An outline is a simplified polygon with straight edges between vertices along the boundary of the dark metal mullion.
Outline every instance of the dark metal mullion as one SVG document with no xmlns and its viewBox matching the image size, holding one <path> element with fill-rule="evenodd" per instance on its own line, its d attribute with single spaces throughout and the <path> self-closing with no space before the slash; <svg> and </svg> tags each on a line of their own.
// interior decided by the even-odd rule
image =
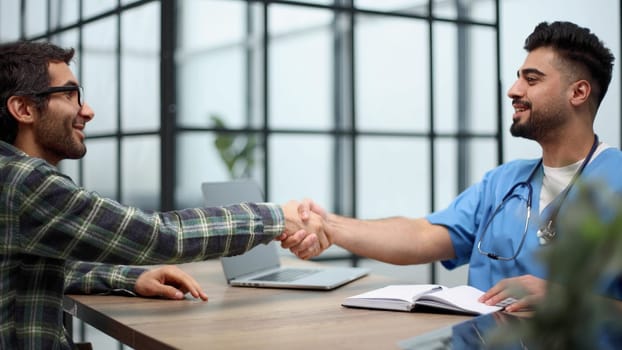
<svg viewBox="0 0 622 350">
<path fill-rule="evenodd" d="M 262 50 L 263 58 L 262 65 L 263 75 L 262 79 L 263 91 L 263 128 L 264 148 L 264 157 L 263 161 L 264 173 L 264 195 L 267 201 L 271 199 L 271 195 L 269 183 L 270 175 L 269 167 L 270 161 L 270 150 L 269 143 L 270 139 L 269 120 L 269 71 L 269 63 L 268 65 L 269 54 L 268 50 L 269 46 L 269 1 L 263 1 L 262 31 L 263 33 Z"/>
<path fill-rule="evenodd" d="M 356 165 L 354 132 L 355 128 L 354 115 L 354 75 L 353 71 L 354 63 L 353 39 L 354 27 L 354 11 L 343 12 L 335 12 L 335 21 L 333 25 L 334 35 L 334 80 L 335 98 L 333 102 L 335 131 L 334 136 L 335 143 L 334 148 L 333 171 L 333 199 L 335 212 L 345 214 L 348 208 L 353 211 L 351 215 L 355 216 L 356 208 L 356 182 L 354 169 Z M 339 258 L 330 257 L 325 260 L 348 259 L 353 267 L 358 265 L 359 257 L 351 253 L 346 256 Z M 352 0 L 336 0 L 336 5 L 353 7 Z M 345 17 L 348 21 L 348 26 L 344 34 L 341 30 L 340 23 Z M 351 153 L 347 158 L 345 153 L 347 141 L 350 142 Z M 351 176 L 351 181 L 346 181 L 346 176 Z M 346 200 L 347 194 L 351 194 L 352 198 Z M 350 168 L 346 170 L 348 159 Z M 346 72 L 348 66 L 351 70 Z M 353 187 L 345 189 L 348 185 Z"/>
<path fill-rule="evenodd" d="M 429 67 L 428 69 L 430 73 L 429 84 L 429 99 L 430 113 L 429 117 L 430 149 L 429 165 L 430 169 L 430 173 L 429 188 L 431 189 L 430 194 L 430 202 L 429 204 L 432 211 L 436 209 L 436 198 L 435 194 L 436 174 L 435 168 L 436 164 L 436 155 L 435 148 L 436 144 L 435 125 L 435 111 L 434 104 L 435 100 L 434 95 L 434 54 L 433 49 L 434 37 L 433 33 L 434 21 L 432 20 L 433 8 L 433 0 L 428 0 L 428 25 Z M 429 263 L 429 279 L 430 283 L 436 283 L 437 279 L 436 262 Z"/>
<path fill-rule="evenodd" d="M 117 11 L 116 18 L 117 37 L 116 42 L 115 63 L 117 68 L 116 77 L 116 81 L 117 101 L 116 105 L 117 125 L 116 141 L 117 145 L 116 156 L 117 167 L 116 172 L 117 185 L 116 192 L 116 198 L 119 202 L 123 202 L 123 190 L 122 162 L 123 148 L 122 143 L 123 137 L 121 127 L 122 129 L 122 111 L 121 107 L 122 101 L 122 95 L 123 95 L 121 83 L 122 72 L 121 59 L 121 43 L 122 37 L 121 32 L 122 28 L 121 21 L 121 13 Z M 120 4 L 120 0 L 117 0 L 117 9 L 119 9 Z"/>
<path fill-rule="evenodd" d="M 355 67 L 356 63 L 355 54 L 355 23 L 356 15 L 355 11 L 351 11 L 349 26 L 349 45 L 350 61 L 349 82 L 350 94 L 349 105 L 351 113 L 350 117 L 351 138 L 351 149 L 350 170 L 352 178 L 351 179 L 351 189 L 350 187 L 351 199 L 352 217 L 357 217 L 358 200 L 357 191 L 357 173 L 356 169 L 357 163 L 357 144 L 358 134 L 357 130 L 356 91 L 356 84 Z M 352 266 L 358 266 L 360 257 L 352 253 Z M 353 0 L 350 0 L 348 5 L 353 10 L 354 7 Z"/>
<path fill-rule="evenodd" d="M 122 122 L 123 118 L 121 104 L 122 106 L 122 98 L 123 94 L 121 81 L 122 73 L 121 55 L 122 53 L 122 26 L 120 6 L 121 0 L 117 0 L 116 27 L 117 25 L 116 55 L 115 53 L 117 72 L 116 82 L 117 100 L 116 108 L 117 118 L 117 135 L 116 139 L 117 143 L 117 158 L 116 156 L 117 166 L 116 172 L 117 182 L 116 197 L 119 202 L 123 202 L 124 198 L 122 169 L 123 143 Z M 117 350 L 123 350 L 123 344 L 119 341 L 117 341 Z"/>
<path fill-rule="evenodd" d="M 177 113 L 176 102 L 176 94 L 177 88 L 175 60 L 174 55 L 176 47 L 177 33 L 177 0 L 162 0 L 160 12 L 161 25 L 160 40 L 160 95 L 161 99 L 160 106 L 160 155 L 161 159 L 160 170 L 161 175 L 160 192 L 160 210 L 166 211 L 174 209 L 176 204 L 174 195 L 176 178 L 176 145 L 177 132 L 176 117 Z"/>
<path fill-rule="evenodd" d="M 352 130 L 337 130 L 333 129 L 329 130 L 321 129 L 295 129 L 273 128 L 269 131 L 274 134 L 303 134 L 326 135 L 331 135 L 352 136 Z M 432 135 L 428 132 L 392 131 L 376 131 L 360 130 L 356 132 L 357 136 L 388 137 L 399 137 L 428 138 Z M 189 127 L 179 126 L 176 130 L 186 132 L 206 132 L 233 133 L 255 133 L 262 132 L 264 128 L 249 128 L 245 127 L 239 128 L 235 128 L 219 129 L 215 127 Z M 436 139 L 447 138 L 455 139 L 460 137 L 467 138 L 472 138 L 489 139 L 493 138 L 497 135 L 496 131 L 488 133 L 472 133 L 474 132 L 462 133 L 436 132 L 434 135 Z M 126 132 L 125 136 L 141 136 L 157 134 L 155 131 L 139 131 L 135 132 Z M 89 134 L 90 139 L 106 138 L 111 135 L 107 133 Z"/>
<path fill-rule="evenodd" d="M 246 127 L 252 127 L 253 100 L 254 96 L 253 92 L 255 80 L 253 74 L 254 51 L 254 47 L 251 46 L 253 42 L 253 36 L 254 32 L 253 29 L 254 22 L 252 12 L 252 4 L 247 1 L 245 8 L 245 18 L 246 16 L 245 25 L 246 25 L 245 32 L 245 39 L 243 49 L 245 53 L 245 72 L 246 82 L 244 94 L 244 111 L 246 118 Z M 249 137 L 253 136 L 252 132 L 245 134 Z"/>
<path fill-rule="evenodd" d="M 61 27 L 61 23 L 62 23 L 61 19 L 61 15 L 64 11 L 63 12 L 64 2 L 62 1 L 58 1 L 58 6 L 56 7 L 57 21 L 57 22 L 53 24 L 55 29 Z M 52 4 L 48 5 L 49 10 L 47 11 L 51 12 L 51 5 Z M 51 3 L 51 0 L 50 0 L 50 4 Z"/>
<path fill-rule="evenodd" d="M 334 128 L 337 130 L 342 128 L 342 119 L 341 114 L 344 109 L 342 108 L 343 94 L 343 74 L 344 66 L 343 62 L 344 58 L 343 49 L 344 42 L 339 25 L 340 18 L 343 14 L 335 12 L 333 16 L 332 33 L 333 31 L 333 87 L 334 91 L 333 96 L 333 118 Z M 343 206 L 342 193 L 341 189 L 344 183 L 343 179 L 344 173 L 342 166 L 343 162 L 342 145 L 342 138 L 338 135 L 334 135 L 333 160 L 333 201 L 335 210 L 340 211 Z"/>
<path fill-rule="evenodd" d="M 25 29 L 26 15 L 26 0 L 21 0 L 20 5 L 20 29 L 19 27 L 20 35 L 19 33 L 20 40 L 24 40 L 26 37 Z"/>
<path fill-rule="evenodd" d="M 46 3 L 47 10 L 46 15 L 46 23 L 45 27 L 46 35 L 49 39 L 49 34 L 51 31 L 51 0 L 47 0 Z"/>
<path fill-rule="evenodd" d="M 74 335 L 73 328 L 73 316 L 64 310 L 63 315 L 63 324 L 68 337 L 73 340 Z M 48 10 L 46 16 L 46 35 L 49 36 L 51 24 L 51 0 L 47 0 L 46 5 Z M 80 326 L 81 334 L 83 339 L 82 331 L 84 328 L 84 323 L 82 322 Z"/>
<path fill-rule="evenodd" d="M 495 13 L 496 19 L 495 26 L 496 36 L 495 34 L 496 46 L 496 70 L 498 86 L 497 97 L 497 130 L 496 134 L 497 146 L 497 156 L 498 164 L 502 164 L 504 161 L 504 146 L 503 141 L 504 139 L 502 129 L 503 131 L 503 121 L 502 96 L 503 87 L 502 89 L 501 68 L 501 56 L 500 49 L 501 45 L 500 22 L 500 0 L 495 0 Z M 622 134 L 622 128 L 621 130 L 621 136 Z"/>
<path fill-rule="evenodd" d="M 468 30 L 463 24 L 456 23 L 457 37 L 457 53 L 456 57 L 457 69 L 457 106 L 459 106 L 457 116 L 458 133 L 468 132 L 471 119 L 470 113 L 469 102 L 471 99 L 469 86 L 469 80 L 470 62 L 468 53 L 470 44 Z M 471 138 L 465 137 L 458 137 L 456 146 L 457 148 L 457 167 L 458 171 L 457 178 L 457 188 L 459 192 L 465 189 L 470 180 L 469 164 L 470 144 Z M 468 17 L 468 12 L 459 0 L 454 0 L 454 5 L 456 6 L 459 19 Z"/>
</svg>

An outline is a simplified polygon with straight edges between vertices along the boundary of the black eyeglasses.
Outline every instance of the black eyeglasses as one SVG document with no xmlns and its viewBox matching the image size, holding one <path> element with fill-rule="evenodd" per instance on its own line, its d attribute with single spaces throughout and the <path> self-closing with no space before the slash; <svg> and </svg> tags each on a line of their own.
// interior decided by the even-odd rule
<svg viewBox="0 0 622 350">
<path fill-rule="evenodd" d="M 522 248 L 528 231 L 531 214 L 531 206 L 533 190 L 530 182 L 519 182 L 510 189 L 503 198 L 501 202 L 496 208 L 486 223 L 477 245 L 478 252 L 494 260 L 510 261 L 516 259 Z M 502 253 L 488 251 L 482 248 L 482 242 L 489 231 L 499 227 L 490 227 L 496 217 L 500 222 L 505 219 L 499 216 L 500 212 L 504 215 L 511 215 L 524 216 L 525 220 L 521 239 L 517 249 L 512 252 L 512 254 L 502 255 Z M 526 188 L 528 192 L 526 196 L 522 193 L 518 192 L 517 189 Z M 505 229 L 513 229 L 507 225 L 500 225 Z M 507 243 L 511 245 L 511 241 Z"/>
<path fill-rule="evenodd" d="M 34 96 L 43 96 L 56 93 L 65 92 L 77 92 L 77 101 L 79 106 L 82 107 L 84 103 L 84 92 L 82 86 L 74 85 L 67 85 L 65 86 L 60 86 L 50 87 L 42 91 L 31 94 Z"/>
</svg>

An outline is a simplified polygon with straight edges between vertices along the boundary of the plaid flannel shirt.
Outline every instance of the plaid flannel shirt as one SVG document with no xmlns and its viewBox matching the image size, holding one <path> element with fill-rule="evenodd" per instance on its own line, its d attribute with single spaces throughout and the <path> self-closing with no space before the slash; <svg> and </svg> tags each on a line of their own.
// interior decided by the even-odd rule
<svg viewBox="0 0 622 350">
<path fill-rule="evenodd" d="M 42 159 L 31 157 L 5 142 L 0 141 L 0 349 L 70 349 L 72 344 L 66 335 L 62 323 L 62 300 L 65 289 L 70 292 L 97 293 L 118 289 L 133 290 L 133 285 L 142 270 L 128 267 L 77 262 L 88 261 L 109 264 L 143 265 L 187 262 L 240 254 L 260 243 L 267 243 L 284 230 L 285 222 L 281 207 L 273 204 L 244 203 L 220 208 L 199 208 L 159 213 L 148 213 L 133 207 L 125 206 L 78 187 L 74 182 Z"/>
</svg>

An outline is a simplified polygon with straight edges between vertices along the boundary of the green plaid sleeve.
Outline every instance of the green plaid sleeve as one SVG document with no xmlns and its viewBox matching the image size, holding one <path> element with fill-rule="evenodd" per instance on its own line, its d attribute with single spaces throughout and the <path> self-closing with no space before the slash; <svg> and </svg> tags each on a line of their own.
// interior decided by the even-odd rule
<svg viewBox="0 0 622 350">
<path fill-rule="evenodd" d="M 23 251 L 34 255 L 58 258 L 65 260 L 92 261 L 113 264 L 137 265 L 191 262 L 215 257 L 241 254 L 256 245 L 268 243 L 283 231 L 285 224 L 282 209 L 278 205 L 267 203 L 243 203 L 224 207 L 187 209 L 162 213 L 146 212 L 137 208 L 125 206 L 78 187 L 69 179 L 51 167 L 38 166 L 24 178 L 20 193 L 15 196 L 20 206 L 20 238 Z"/>
<path fill-rule="evenodd" d="M 152 265 L 196 261 L 224 255 L 240 254 L 256 245 L 270 242 L 285 229 L 282 209 L 277 205 L 266 203 L 245 203 L 219 208 L 197 208 L 162 213 L 148 212 L 123 205 L 82 189 L 43 160 L 29 156 L 0 140 L 0 223 L 2 267 L 0 271 L 0 349 L 72 349 L 71 341 L 65 333 L 62 323 L 62 293 L 95 293 L 123 290 L 133 291 L 136 280 L 142 270 L 122 265 Z M 93 263 L 77 263 L 88 260 Z"/>
<path fill-rule="evenodd" d="M 97 263 L 91 263 L 75 261 L 68 261 L 66 265 L 65 282 L 65 293 L 72 294 L 100 294 L 117 293 L 133 295 L 135 296 L 134 289 L 136 281 L 141 274 L 147 269 L 120 265 L 113 265 Z"/>
</svg>

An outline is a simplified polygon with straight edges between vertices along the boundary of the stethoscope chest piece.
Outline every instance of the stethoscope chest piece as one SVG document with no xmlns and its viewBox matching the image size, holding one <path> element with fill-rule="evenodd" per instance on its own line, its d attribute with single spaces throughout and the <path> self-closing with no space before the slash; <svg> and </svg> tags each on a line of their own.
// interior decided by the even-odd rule
<svg viewBox="0 0 622 350">
<path fill-rule="evenodd" d="M 541 227 L 539 229 L 537 232 L 537 236 L 541 245 L 547 244 L 555 239 L 556 233 L 555 229 L 552 226 L 552 221 L 549 221 L 548 224 Z"/>
</svg>

